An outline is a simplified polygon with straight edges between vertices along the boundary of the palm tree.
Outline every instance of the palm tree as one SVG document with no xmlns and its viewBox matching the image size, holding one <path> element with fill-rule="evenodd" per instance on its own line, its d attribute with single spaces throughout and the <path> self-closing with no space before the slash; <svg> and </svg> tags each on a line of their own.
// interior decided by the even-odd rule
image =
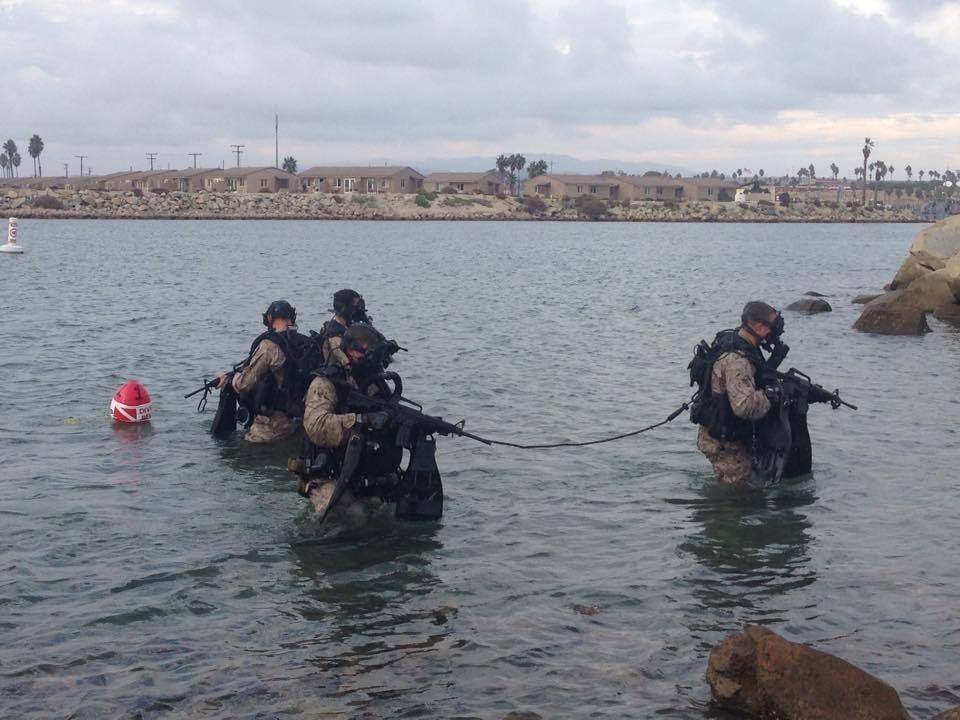
<svg viewBox="0 0 960 720">
<path fill-rule="evenodd" d="M 862 150 L 863 158 L 863 167 L 862 174 L 863 178 L 862 201 L 862 205 L 865 205 L 866 197 L 867 167 L 868 159 L 874 146 L 874 142 L 868 137 L 866 136 Z"/>
<path fill-rule="evenodd" d="M 519 173 L 526 165 L 526 158 L 522 154 L 518 153 L 510 156 L 510 166 L 515 178 L 519 178 Z M 515 192 L 519 197 L 520 193 L 520 184 L 515 180 Z"/>
<path fill-rule="evenodd" d="M 528 178 L 533 178 L 547 173 L 548 167 L 548 162 L 542 159 L 540 160 L 534 161 L 528 164 L 527 169 Z"/>
<path fill-rule="evenodd" d="M 42 139 L 38 134 L 34 134 L 30 139 L 28 143 L 28 152 L 34 161 L 34 176 L 38 176 L 38 168 L 39 170 L 39 176 L 42 176 L 42 167 L 39 161 L 39 158 L 44 148 L 44 143 Z"/>
<path fill-rule="evenodd" d="M 501 185 L 505 184 L 505 180 L 506 172 L 509 167 L 509 161 L 506 155 L 501 154 L 496 158 L 495 165 L 501 177 Z"/>
<path fill-rule="evenodd" d="M 11 164 L 17 176 L 19 176 L 18 169 L 21 163 L 21 157 L 19 152 L 15 152 L 11 159 Z"/>
<path fill-rule="evenodd" d="M 0 154 L 0 167 L 2 167 L 3 175 L 6 176 L 8 172 L 8 165 L 9 161 L 5 152 Z"/>
<path fill-rule="evenodd" d="M 283 158 L 282 168 L 283 170 L 292 174 L 296 174 L 297 170 L 297 163 L 296 159 L 292 156 L 287 156 Z"/>
<path fill-rule="evenodd" d="M 895 170 L 894 165 L 893 167 L 892 165 L 887 167 L 887 170 L 889 173 L 892 181 Z"/>
<path fill-rule="evenodd" d="M 815 168 L 814 164 L 811 163 L 808 167 L 808 175 L 810 179 L 811 183 L 815 178 Z"/>
<path fill-rule="evenodd" d="M 904 168 L 906 173 L 908 177 L 908 182 L 910 182 L 912 178 L 913 171 L 912 166 L 908 164 Z"/>
<path fill-rule="evenodd" d="M 886 164 L 882 161 L 878 160 L 870 164 L 869 168 L 874 172 L 874 207 L 876 207 L 878 198 L 879 182 L 886 173 Z"/>
<path fill-rule="evenodd" d="M 926 171 L 922 169 L 918 171 L 919 181 L 919 182 L 923 183 L 923 178 Z"/>
<path fill-rule="evenodd" d="M 762 178 L 764 177 L 764 172 L 765 172 L 763 168 L 760 168 L 758 172 L 759 177 Z"/>
</svg>

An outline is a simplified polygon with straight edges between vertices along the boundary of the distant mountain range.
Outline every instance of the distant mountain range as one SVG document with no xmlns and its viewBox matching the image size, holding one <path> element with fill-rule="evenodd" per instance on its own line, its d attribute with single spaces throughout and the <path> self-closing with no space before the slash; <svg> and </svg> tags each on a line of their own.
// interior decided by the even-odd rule
<svg viewBox="0 0 960 720">
<path fill-rule="evenodd" d="M 525 155 L 527 162 L 543 159 L 552 167 L 551 172 L 558 174 L 598 174 L 606 170 L 623 171 L 629 174 L 642 174 L 648 171 L 667 172 L 673 175 L 679 173 L 686 177 L 695 174 L 687 168 L 654 162 L 630 162 L 606 159 L 581 159 L 566 155 L 529 153 Z M 415 160 L 379 159 L 358 162 L 344 163 L 350 165 L 393 165 L 410 166 L 422 173 L 461 171 L 469 172 L 489 170 L 495 168 L 495 157 L 470 156 L 457 158 L 432 158 Z"/>
</svg>

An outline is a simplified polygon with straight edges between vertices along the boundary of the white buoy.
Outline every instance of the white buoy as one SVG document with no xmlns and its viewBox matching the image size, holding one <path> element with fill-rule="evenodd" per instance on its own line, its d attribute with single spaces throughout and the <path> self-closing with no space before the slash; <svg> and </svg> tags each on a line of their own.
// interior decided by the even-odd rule
<svg viewBox="0 0 960 720">
<path fill-rule="evenodd" d="M 0 252 L 5 253 L 23 253 L 24 251 L 17 241 L 18 227 L 18 222 L 17 218 L 11 217 L 8 224 L 8 243 L 0 247 Z"/>
</svg>

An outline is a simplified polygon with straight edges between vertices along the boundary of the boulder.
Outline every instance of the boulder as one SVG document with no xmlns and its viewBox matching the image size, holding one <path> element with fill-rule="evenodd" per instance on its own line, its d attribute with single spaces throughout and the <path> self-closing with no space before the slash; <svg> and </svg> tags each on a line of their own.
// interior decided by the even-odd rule
<svg viewBox="0 0 960 720">
<path fill-rule="evenodd" d="M 960 253 L 960 215 L 952 215 L 926 228 L 919 233 L 914 240 L 910 250 L 910 253 L 923 252 L 945 260 Z"/>
<path fill-rule="evenodd" d="M 960 327 L 960 304 L 956 303 L 950 303 L 941 306 L 934 311 L 934 317 L 943 322 L 946 322 Z"/>
<path fill-rule="evenodd" d="M 960 277 L 960 254 L 956 254 L 947 260 L 944 266 L 945 268 L 952 277 Z"/>
<path fill-rule="evenodd" d="M 730 635 L 711 652 L 708 663 L 707 678 L 715 702 L 736 712 L 763 720 L 910 720 L 896 692 L 891 686 L 839 658 L 787 640 L 767 629 L 757 626 L 749 626 L 742 632 Z"/>
<path fill-rule="evenodd" d="M 878 294 L 863 294 L 855 296 L 852 301 L 853 304 L 866 304 L 877 298 L 882 296 L 882 293 Z"/>
<path fill-rule="evenodd" d="M 924 311 L 903 299 L 906 290 L 897 290 L 886 293 L 866 304 L 860 316 L 852 327 L 858 331 L 888 335 L 921 335 L 930 331 Z"/>
<path fill-rule="evenodd" d="M 899 289 L 907 286 L 916 279 L 936 270 L 941 269 L 947 265 L 945 261 L 921 250 L 915 253 L 911 251 L 905 259 L 896 273 L 891 285 L 891 289 Z"/>
<path fill-rule="evenodd" d="M 832 308 L 828 302 L 820 297 L 807 297 L 794 302 L 786 306 L 784 310 L 799 312 L 809 314 L 814 314 L 826 312 L 831 312 Z"/>
<path fill-rule="evenodd" d="M 918 278 L 909 284 L 903 294 L 903 301 L 914 305 L 925 311 L 930 312 L 943 305 L 955 302 L 957 298 L 954 292 L 954 284 L 947 270 L 940 269 Z"/>
</svg>

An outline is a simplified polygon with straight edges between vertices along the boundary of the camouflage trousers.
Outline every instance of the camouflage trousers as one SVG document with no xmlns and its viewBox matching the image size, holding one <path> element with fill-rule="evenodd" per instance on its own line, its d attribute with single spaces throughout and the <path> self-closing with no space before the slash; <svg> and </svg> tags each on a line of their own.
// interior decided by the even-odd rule
<svg viewBox="0 0 960 720">
<path fill-rule="evenodd" d="M 375 498 L 369 497 L 357 498 L 350 490 L 346 490 L 335 507 L 331 511 L 327 521 L 349 527 L 358 527 L 367 523 L 372 517 L 381 513 L 386 507 L 384 503 Z M 308 497 L 316 512 L 321 515 L 325 512 L 330 502 L 335 484 L 335 480 L 331 479 L 318 482 L 314 480 L 311 484 Z"/>
<path fill-rule="evenodd" d="M 247 441 L 253 443 L 272 443 L 283 439 L 293 434 L 297 427 L 296 421 L 280 411 L 276 411 L 268 415 L 256 415 L 253 422 L 243 438 Z"/>
<path fill-rule="evenodd" d="M 741 484 L 746 485 L 751 482 L 753 468 L 751 454 L 741 442 L 735 441 L 719 441 L 712 436 L 702 425 L 698 431 L 697 446 L 710 462 L 717 480 L 726 484 Z"/>
</svg>

